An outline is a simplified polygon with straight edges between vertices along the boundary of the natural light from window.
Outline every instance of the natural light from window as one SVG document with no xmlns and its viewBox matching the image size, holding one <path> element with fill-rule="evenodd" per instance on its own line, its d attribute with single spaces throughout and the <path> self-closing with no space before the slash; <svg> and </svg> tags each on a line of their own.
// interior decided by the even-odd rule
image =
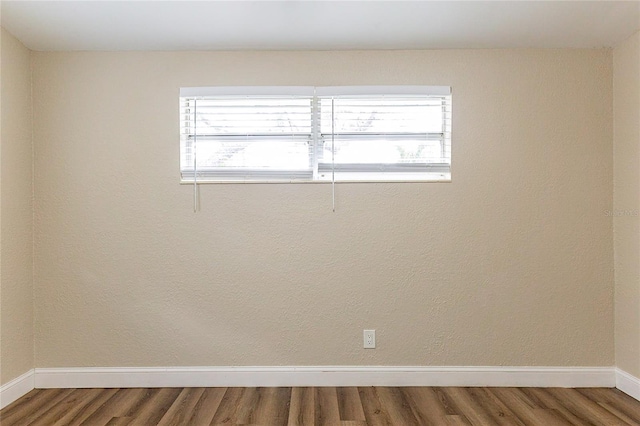
<svg viewBox="0 0 640 426">
<path fill-rule="evenodd" d="M 318 96 L 315 92 L 307 94 L 290 94 L 202 96 L 181 96 L 181 169 L 183 181 L 193 181 L 194 171 L 198 181 L 252 181 L 377 180 L 450 180 L 451 145 L 450 140 L 451 112 L 450 95 L 372 94 Z M 272 93 L 278 88 L 269 88 Z"/>
</svg>

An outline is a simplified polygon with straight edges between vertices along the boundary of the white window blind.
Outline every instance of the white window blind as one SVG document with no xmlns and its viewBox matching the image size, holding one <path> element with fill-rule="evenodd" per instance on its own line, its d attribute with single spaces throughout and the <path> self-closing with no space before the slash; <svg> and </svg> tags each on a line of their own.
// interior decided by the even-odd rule
<svg viewBox="0 0 640 426">
<path fill-rule="evenodd" d="M 352 96 L 320 97 L 322 153 L 319 157 L 318 164 L 320 178 L 328 178 L 329 171 L 336 172 L 335 180 L 419 180 L 450 173 L 451 150 L 450 141 L 450 97 L 444 96 L 397 95 L 374 96 L 369 95 Z"/>
<path fill-rule="evenodd" d="M 193 181 L 194 176 L 200 181 L 235 180 L 283 180 L 312 179 L 312 171 L 309 153 L 312 135 L 312 91 L 295 90 L 284 88 L 278 94 L 254 88 L 252 95 L 234 94 L 225 89 L 219 94 L 209 90 L 210 95 L 181 96 L 181 171 L 183 180 Z"/>
<path fill-rule="evenodd" d="M 181 175 L 184 182 L 237 181 L 310 181 L 314 180 L 391 181 L 450 180 L 451 148 L 451 99 L 449 87 L 413 86 L 378 86 L 368 87 L 350 86 L 320 88 L 296 87 L 186 88 L 181 90 L 180 104 L 181 126 Z"/>
</svg>

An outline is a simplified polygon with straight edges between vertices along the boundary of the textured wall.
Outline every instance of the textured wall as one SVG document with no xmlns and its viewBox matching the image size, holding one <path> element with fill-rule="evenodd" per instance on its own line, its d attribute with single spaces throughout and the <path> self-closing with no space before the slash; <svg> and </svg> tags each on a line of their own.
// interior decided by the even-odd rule
<svg viewBox="0 0 640 426">
<path fill-rule="evenodd" d="M 93 366 L 232 365 L 508 365 L 589 366 L 613 365 L 613 259 L 612 218 L 603 213 L 612 207 L 612 58 L 610 50 L 444 50 L 438 51 L 320 52 L 34 53 L 36 289 L 36 363 L 38 367 Z M 429 84 L 453 86 L 453 182 L 444 184 L 337 184 L 337 213 L 331 213 L 331 187 L 327 184 L 228 184 L 201 186 L 202 210 L 192 213 L 192 186 L 179 185 L 178 91 L 180 86 L 226 85 L 348 85 L 352 84 Z M 377 328 L 378 349 L 362 350 L 362 328 Z"/>
<path fill-rule="evenodd" d="M 32 138 L 31 84 L 30 71 L 30 52 L 8 32 L 1 29 L 1 112 L 0 167 L 0 203 L 2 210 L 0 218 L 0 249 L 1 253 L 0 268 L 0 333 L 2 343 L 0 347 L 0 383 L 4 384 L 34 367 L 33 296 L 33 267 Z"/>
<path fill-rule="evenodd" d="M 614 50 L 614 229 L 615 275 L 615 320 L 616 366 L 640 378 L 640 211 L 640 33 L 637 33 Z"/>
</svg>

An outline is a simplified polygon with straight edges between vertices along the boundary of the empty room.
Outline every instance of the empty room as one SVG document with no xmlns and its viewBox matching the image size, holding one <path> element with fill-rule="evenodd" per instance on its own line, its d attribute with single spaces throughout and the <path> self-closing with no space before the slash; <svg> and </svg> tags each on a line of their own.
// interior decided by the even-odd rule
<svg viewBox="0 0 640 426">
<path fill-rule="evenodd" d="M 1 33 L 0 68 L 0 425 L 15 425 L 640 425 L 640 1 L 5 1 L 0 2 Z"/>
</svg>

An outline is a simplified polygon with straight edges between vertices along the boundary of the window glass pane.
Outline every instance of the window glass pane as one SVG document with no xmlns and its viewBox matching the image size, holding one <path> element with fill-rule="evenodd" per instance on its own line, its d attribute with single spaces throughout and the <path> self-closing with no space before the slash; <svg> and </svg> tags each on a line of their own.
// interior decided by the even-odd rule
<svg viewBox="0 0 640 426">
<path fill-rule="evenodd" d="M 181 160 L 182 170 L 194 170 L 194 143 L 197 148 L 197 170 L 202 171 L 221 169 L 310 170 L 310 147 L 312 114 L 311 113 L 312 99 L 291 97 L 251 98 L 238 98 L 183 99 L 181 106 L 183 119 L 182 126 L 183 143 Z"/>
<path fill-rule="evenodd" d="M 309 146 L 306 140 L 253 140 L 249 139 L 233 141 L 205 140 L 198 139 L 197 144 L 197 155 L 198 169 L 203 170 L 209 168 L 264 168 L 290 170 L 302 170 L 310 168 L 309 157 Z"/>
<path fill-rule="evenodd" d="M 450 163 L 450 157 L 447 138 L 446 103 L 442 97 L 390 97 L 363 98 L 349 98 L 321 98 L 321 129 L 323 140 L 320 162 L 325 163 L 333 161 L 337 164 L 405 164 Z"/>
<path fill-rule="evenodd" d="M 379 138 L 373 139 L 344 139 L 337 136 L 334 141 L 335 153 L 334 159 L 335 163 L 402 163 L 406 164 L 415 163 L 438 163 L 442 161 L 442 150 L 440 140 L 421 140 L 415 139 L 403 140 L 383 139 Z M 323 143 L 322 162 L 330 162 L 332 158 L 331 148 L 332 144 L 330 140 Z"/>
</svg>

